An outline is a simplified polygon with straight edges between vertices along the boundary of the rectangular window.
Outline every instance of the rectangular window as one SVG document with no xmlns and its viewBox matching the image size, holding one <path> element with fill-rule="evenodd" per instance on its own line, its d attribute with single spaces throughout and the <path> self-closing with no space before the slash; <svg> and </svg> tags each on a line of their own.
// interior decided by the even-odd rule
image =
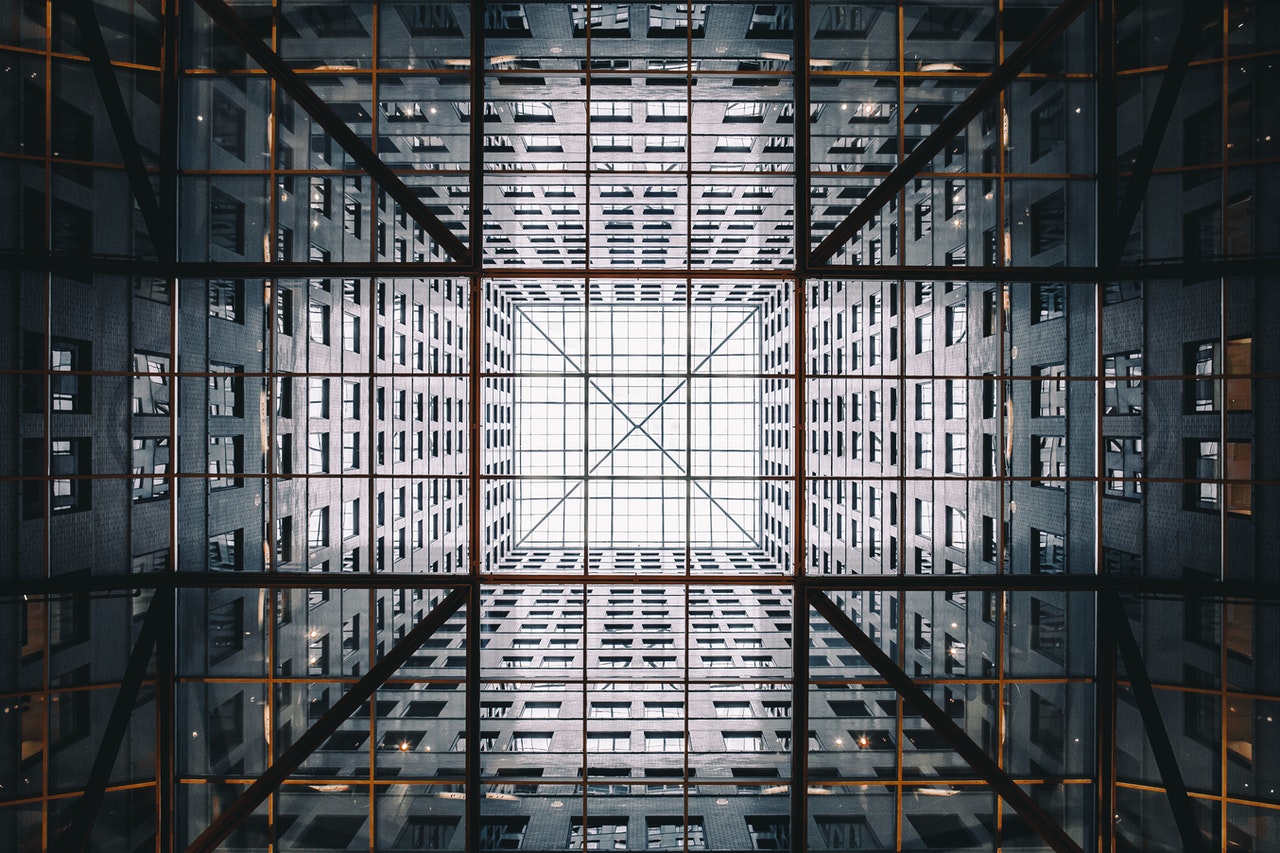
<svg viewBox="0 0 1280 853">
<path fill-rule="evenodd" d="M 244 474 L 244 435 L 209 435 L 209 490 L 239 488 L 245 481 L 234 474 Z"/>
<path fill-rule="evenodd" d="M 210 362 L 209 367 L 210 374 L 208 384 L 209 413 L 211 417 L 243 417 L 243 408 L 244 377 L 236 374 L 243 373 L 243 366 Z"/>
<path fill-rule="evenodd" d="M 1030 214 L 1030 232 L 1031 244 L 1030 251 L 1033 256 L 1049 251 L 1062 249 L 1065 245 L 1066 237 L 1066 217 L 1063 190 L 1058 190 L 1032 204 Z"/>
<path fill-rule="evenodd" d="M 1047 488 L 1064 489 L 1066 484 L 1063 479 L 1067 476 L 1066 457 L 1066 438 L 1062 436 L 1036 436 L 1031 436 L 1032 452 L 1031 466 L 1034 485 Z"/>
<path fill-rule="evenodd" d="M 244 204 L 225 192 L 215 187 L 210 190 L 209 213 L 209 244 L 238 255 L 243 255 L 245 236 L 245 211 Z"/>
<path fill-rule="evenodd" d="M 243 529 L 238 529 L 215 535 L 210 537 L 208 544 L 208 565 L 210 569 L 223 570 L 237 570 L 243 568 L 243 555 L 242 551 Z"/>
<path fill-rule="evenodd" d="M 1038 160 L 1058 147 L 1065 141 L 1064 98 L 1062 91 L 1058 91 L 1043 104 L 1032 111 L 1031 135 L 1032 161 Z"/>
<path fill-rule="evenodd" d="M 1066 286 L 1062 284 L 1038 284 L 1032 286 L 1031 320 L 1032 324 L 1065 317 L 1065 306 Z"/>
<path fill-rule="evenodd" d="M 690 816 L 687 823 L 681 817 L 646 817 L 646 848 L 650 850 L 699 850 L 708 849 L 705 830 L 702 818 Z"/>
<path fill-rule="evenodd" d="M 132 412 L 136 415 L 168 415 L 170 411 L 170 388 L 167 374 L 170 369 L 170 360 L 167 355 L 142 352 L 134 352 L 133 357 L 133 367 L 135 374 L 132 379 Z"/>
<path fill-rule="evenodd" d="M 1032 568 L 1034 572 L 1060 574 L 1065 571 L 1065 541 L 1063 535 L 1033 528 L 1031 530 L 1031 545 L 1033 549 L 1034 561 Z"/>
<path fill-rule="evenodd" d="M 155 438 L 153 439 L 132 439 L 133 502 L 136 503 L 167 498 L 170 492 L 168 475 L 170 462 L 169 438 Z"/>
<path fill-rule="evenodd" d="M 1033 596 L 1031 600 L 1031 648 L 1059 663 L 1065 663 L 1066 645 L 1066 628 L 1065 613 L 1062 609 L 1039 598 Z"/>
</svg>

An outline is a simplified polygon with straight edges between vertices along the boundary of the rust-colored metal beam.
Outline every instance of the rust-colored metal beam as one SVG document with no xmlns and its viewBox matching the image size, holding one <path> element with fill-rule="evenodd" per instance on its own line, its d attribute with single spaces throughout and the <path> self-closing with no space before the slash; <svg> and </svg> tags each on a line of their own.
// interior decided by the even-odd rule
<svg viewBox="0 0 1280 853">
<path fill-rule="evenodd" d="M 834 591 L 874 589 L 884 591 L 982 591 L 1118 592 L 1142 595 L 1185 596 L 1280 601 L 1280 583 L 1228 580 L 1086 575 L 865 575 L 819 576 L 716 574 L 681 575 L 587 574 L 580 572 L 548 572 L 530 573 L 491 571 L 479 575 L 486 584 L 592 583 L 686 586 L 794 583 L 799 588 Z M 125 575 L 68 576 L 12 580 L 0 592 L 0 598 L 52 596 L 71 593 L 105 595 L 142 589 L 190 588 L 289 589 L 327 588 L 350 589 L 453 589 L 467 582 L 463 576 L 406 573 L 208 572 L 191 571 Z"/>
<path fill-rule="evenodd" d="M 1081 846 L 1015 782 L 982 747 L 975 743 L 927 693 L 909 676 L 825 594 L 813 590 L 809 596 L 809 602 L 901 696 L 906 704 L 929 723 L 932 727 L 1038 834 L 1056 853 L 1083 853 Z"/>
<path fill-rule="evenodd" d="M 293 71 L 279 54 L 264 42 L 250 29 L 241 16 L 222 0 L 195 0 L 209 16 L 259 64 L 294 101 L 316 121 L 382 188 L 456 260 L 463 263 L 471 263 L 471 252 L 426 206 L 419 198 L 297 73 Z M 471 205 L 479 204 L 479 200 L 472 198 Z M 476 56 L 473 61 L 479 63 L 482 59 Z"/>
<path fill-rule="evenodd" d="M 824 264 L 865 225 L 918 173 L 926 169 L 934 157 L 981 112 L 984 107 L 1015 79 L 1018 74 L 1051 43 L 1053 43 L 1093 0 L 1064 0 L 993 72 L 978 85 L 966 99 L 949 113 L 931 134 L 918 144 L 915 148 L 813 251 L 810 256 L 810 267 Z M 797 204 L 809 203 L 809 199 L 797 199 Z"/>
<path fill-rule="evenodd" d="M 186 853 L 211 853 L 292 773 L 337 730 L 340 725 L 375 693 L 468 599 L 467 588 L 459 588 L 450 593 L 335 703 L 247 789 L 213 821 L 211 825 L 186 849 Z"/>
</svg>

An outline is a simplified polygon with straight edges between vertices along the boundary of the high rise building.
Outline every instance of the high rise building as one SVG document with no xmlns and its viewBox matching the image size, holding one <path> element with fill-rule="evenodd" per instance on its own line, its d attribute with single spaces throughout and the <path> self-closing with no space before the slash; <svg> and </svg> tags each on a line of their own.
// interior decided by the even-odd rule
<svg viewBox="0 0 1280 853">
<path fill-rule="evenodd" d="M 29 0 L 1 12 L 0 405 L 0 843 L 2 851 L 835 850 L 1280 851 L 1280 633 L 1279 346 L 1266 330 L 1280 308 L 1280 55 L 1280 5 L 1262 0 L 874 0 L 855 3 L 429 3 L 398 0 Z"/>
</svg>

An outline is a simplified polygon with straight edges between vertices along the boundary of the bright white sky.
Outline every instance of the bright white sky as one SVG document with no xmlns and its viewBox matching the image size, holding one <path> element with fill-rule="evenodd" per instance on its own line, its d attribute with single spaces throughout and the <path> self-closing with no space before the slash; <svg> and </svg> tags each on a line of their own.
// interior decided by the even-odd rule
<svg viewBox="0 0 1280 853">
<path fill-rule="evenodd" d="M 569 479 L 516 482 L 516 541 L 529 545 L 576 547 L 585 540 L 594 547 L 683 547 L 691 519 L 694 547 L 747 547 L 759 537 L 760 486 L 751 479 L 760 475 L 761 437 L 760 380 L 742 375 L 760 371 L 761 331 L 759 309 L 746 305 L 624 305 L 584 306 L 527 305 L 515 309 L 515 372 L 529 375 L 515 380 L 515 474 Z M 590 331 L 590 376 L 584 372 L 588 318 Z M 742 476 L 743 481 L 708 481 L 706 476 Z"/>
</svg>

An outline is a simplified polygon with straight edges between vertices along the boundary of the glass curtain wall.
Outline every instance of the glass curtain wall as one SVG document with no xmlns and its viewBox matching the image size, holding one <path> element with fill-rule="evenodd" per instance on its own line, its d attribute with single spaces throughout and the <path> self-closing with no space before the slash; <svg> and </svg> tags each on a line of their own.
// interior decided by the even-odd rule
<svg viewBox="0 0 1280 853">
<path fill-rule="evenodd" d="M 1186 19 L 1178 3 L 1026 0 L 643 4 L 86 1 L 26 4 L 0 16 L 5 115 L 0 162 L 11 203 L 0 209 L 0 531 L 0 848 L 148 850 L 1042 850 L 1185 850 L 1267 850 L 1279 847 L 1277 636 L 1274 424 L 1278 356 L 1264 320 L 1276 310 L 1277 110 L 1271 98 L 1280 22 L 1269 4 L 1232 0 Z"/>
</svg>

